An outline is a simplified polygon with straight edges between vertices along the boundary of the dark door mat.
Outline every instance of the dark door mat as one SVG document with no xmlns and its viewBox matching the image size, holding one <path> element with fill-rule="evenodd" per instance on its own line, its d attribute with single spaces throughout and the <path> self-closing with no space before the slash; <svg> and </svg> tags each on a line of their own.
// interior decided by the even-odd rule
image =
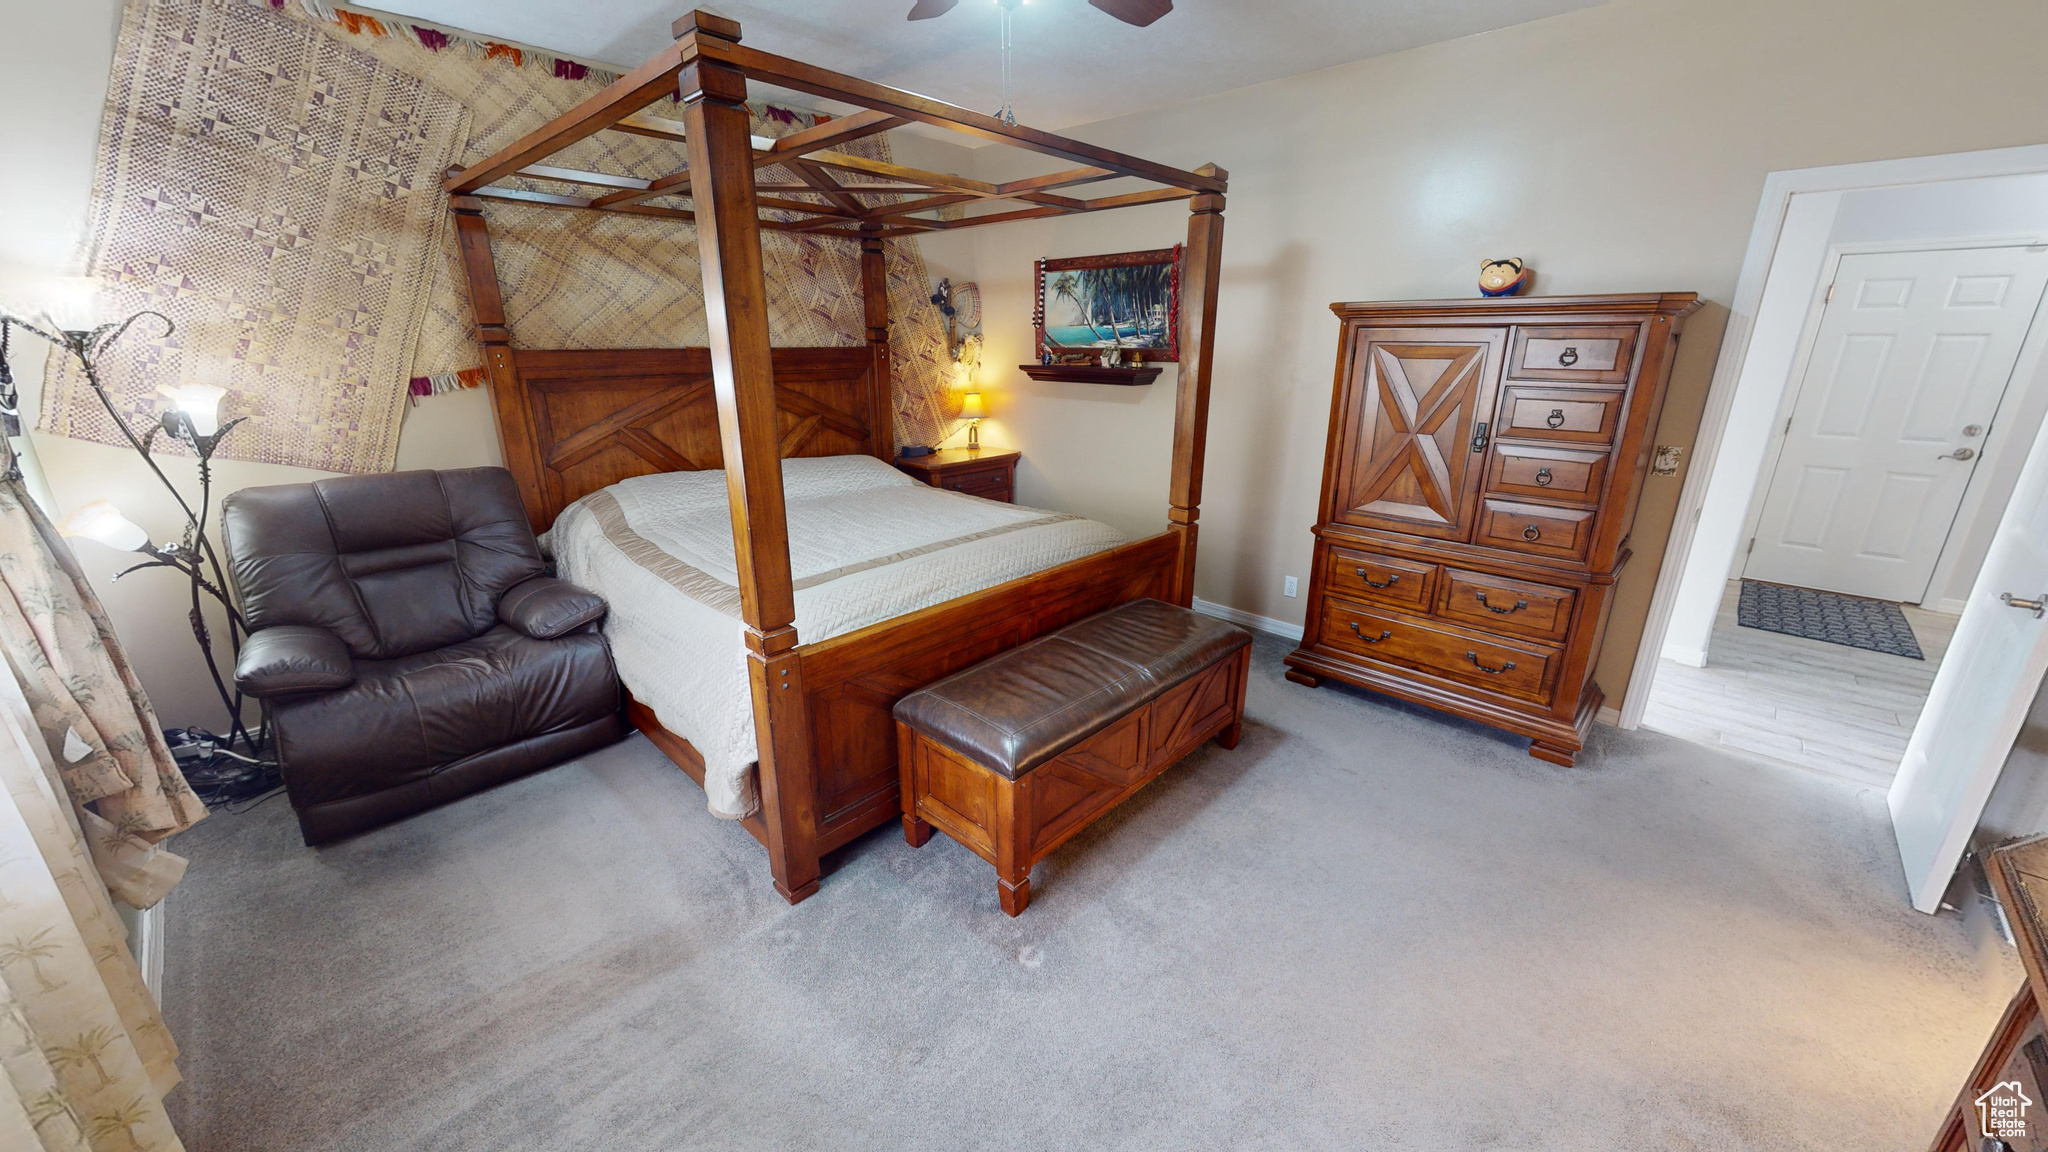
<svg viewBox="0 0 2048 1152">
<path fill-rule="evenodd" d="M 1908 619 L 1897 603 L 1743 579 L 1741 585 L 1737 620 L 1742 626 L 1920 660 L 1925 659 Z"/>
</svg>

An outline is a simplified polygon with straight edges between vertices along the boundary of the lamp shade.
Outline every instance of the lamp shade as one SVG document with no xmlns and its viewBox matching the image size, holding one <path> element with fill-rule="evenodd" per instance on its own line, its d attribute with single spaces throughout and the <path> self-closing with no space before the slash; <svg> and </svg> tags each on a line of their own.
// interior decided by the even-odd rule
<svg viewBox="0 0 2048 1152">
<path fill-rule="evenodd" d="M 89 538 L 121 551 L 140 551 L 150 543 L 145 530 L 128 519 L 108 500 L 93 500 L 77 508 L 58 523 L 57 528 L 63 536 Z"/>
<path fill-rule="evenodd" d="M 41 313 L 48 323 L 65 332 L 87 331 L 93 328 L 97 317 L 96 304 L 97 284 L 88 277 L 64 277 L 51 282 L 44 294 Z"/>
<path fill-rule="evenodd" d="M 977 390 L 965 393 L 960 414 L 961 419 L 975 420 L 985 418 L 987 414 L 983 404 L 982 396 Z"/>
<path fill-rule="evenodd" d="M 200 436 L 212 436 L 219 430 L 218 410 L 221 399 L 227 394 L 227 390 L 215 385 L 200 383 L 158 386 L 158 392 L 171 400 L 173 408 L 182 413 L 190 420 L 194 433 Z"/>
</svg>

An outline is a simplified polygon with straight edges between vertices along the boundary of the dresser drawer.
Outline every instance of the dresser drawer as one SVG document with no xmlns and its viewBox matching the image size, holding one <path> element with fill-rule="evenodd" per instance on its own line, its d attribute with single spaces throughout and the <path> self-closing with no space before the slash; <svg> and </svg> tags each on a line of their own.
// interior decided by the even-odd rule
<svg viewBox="0 0 2048 1152">
<path fill-rule="evenodd" d="M 1596 444 L 1611 444 L 1625 403 L 1625 393 L 1517 385 L 1503 387 L 1496 437 L 1517 438 Z"/>
<path fill-rule="evenodd" d="M 1434 600 L 1437 565 L 1333 546 L 1328 549 L 1325 573 L 1325 591 L 1332 594 L 1426 612 Z"/>
<path fill-rule="evenodd" d="M 1008 500 L 1010 485 L 1007 468 L 948 474 L 941 477 L 938 486 L 946 490 L 982 497 Z"/>
<path fill-rule="evenodd" d="M 1547 702 L 1551 685 L 1551 669 L 1559 654 L 1557 649 L 1503 637 L 1491 636 L 1446 624 L 1425 624 L 1391 613 L 1380 613 L 1328 599 L 1324 602 L 1321 637 L 1326 646 L 1371 660 L 1409 667 L 1511 696 Z"/>
<path fill-rule="evenodd" d="M 1483 503 L 1476 543 L 1532 554 L 1578 560 L 1585 558 L 1589 547 L 1596 508 L 1569 508 L 1513 502 L 1488 498 Z"/>
<path fill-rule="evenodd" d="M 1544 326 L 1517 328 L 1510 356 L 1508 376 L 1517 379 L 1538 379 L 1582 384 L 1599 387 L 1618 387 L 1626 384 L 1631 370 L 1637 331 L 1634 326 Z"/>
<path fill-rule="evenodd" d="M 1488 491 L 1498 494 L 1594 504 L 1599 501 L 1608 466 L 1609 455 L 1603 451 L 1545 447 L 1508 443 L 1497 443 L 1492 447 L 1486 484 Z"/>
<path fill-rule="evenodd" d="M 1446 569 L 1445 592 L 1438 614 L 1444 618 L 1490 630 L 1500 630 L 1549 639 L 1562 639 L 1569 630 L 1576 594 L 1572 589 L 1464 570 Z"/>
</svg>

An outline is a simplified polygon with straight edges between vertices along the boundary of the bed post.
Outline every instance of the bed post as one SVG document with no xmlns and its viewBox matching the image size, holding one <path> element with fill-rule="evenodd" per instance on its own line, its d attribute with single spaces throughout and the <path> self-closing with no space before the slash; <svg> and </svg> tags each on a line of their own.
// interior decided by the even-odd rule
<svg viewBox="0 0 2048 1152">
<path fill-rule="evenodd" d="M 871 356 L 870 426 L 872 439 L 872 454 L 885 462 L 893 463 L 896 450 L 893 431 L 893 394 L 889 341 L 890 321 L 884 241 L 874 233 L 874 225 L 863 226 L 861 242 L 861 277 L 865 306 L 867 338 Z"/>
<path fill-rule="evenodd" d="M 799 657 L 780 456 L 777 414 L 745 77 L 734 68 L 699 56 L 699 39 L 733 47 L 741 34 L 737 22 L 694 11 L 675 22 L 683 64 L 680 76 L 715 393 L 728 486 L 757 745 L 760 804 L 776 890 L 793 904 L 816 892 L 819 882 L 814 770 Z"/>
<path fill-rule="evenodd" d="M 520 391 L 503 308 L 502 293 L 481 198 L 454 195 L 450 200 L 475 326 L 500 436 L 501 450 L 507 469 L 513 473 L 529 516 L 538 532 L 549 525 L 543 523 L 549 504 L 541 487 L 544 469 L 537 456 L 537 439 L 531 426 L 531 415 Z"/>
<path fill-rule="evenodd" d="M 1179 538 L 1179 551 L 1173 583 L 1173 603 L 1190 608 L 1194 593 L 1199 508 L 1205 452 L 1223 228 L 1224 195 L 1218 192 L 1193 197 L 1181 279 L 1182 310 L 1174 443 L 1170 490 L 1169 530 Z M 1210 163 L 1194 170 L 1199 174 L 1227 181 L 1227 172 Z"/>
</svg>

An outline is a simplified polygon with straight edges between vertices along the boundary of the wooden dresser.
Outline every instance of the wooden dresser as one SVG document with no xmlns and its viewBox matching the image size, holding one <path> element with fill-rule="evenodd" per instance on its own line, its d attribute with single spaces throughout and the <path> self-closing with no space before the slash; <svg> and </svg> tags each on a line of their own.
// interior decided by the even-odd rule
<svg viewBox="0 0 2048 1152">
<path fill-rule="evenodd" d="M 1329 677 L 1527 735 L 1534 757 L 1570 766 L 1604 697 L 1591 676 L 1645 474 L 1680 327 L 1698 303 L 1691 293 L 1334 304 L 1342 327 L 1303 643 L 1287 660 L 1289 680 L 1314 687 Z"/>
<path fill-rule="evenodd" d="M 2048 922 L 2043 922 L 2044 898 L 2048 898 L 2048 837 L 2036 837 L 1989 852 L 1985 868 L 2014 938 L 2026 976 L 1941 1125 L 1929 1152 L 2044 1152 L 2048 1144 L 2048 1060 L 2048 1040 L 2041 1005 L 2048 1000 Z"/>
</svg>

